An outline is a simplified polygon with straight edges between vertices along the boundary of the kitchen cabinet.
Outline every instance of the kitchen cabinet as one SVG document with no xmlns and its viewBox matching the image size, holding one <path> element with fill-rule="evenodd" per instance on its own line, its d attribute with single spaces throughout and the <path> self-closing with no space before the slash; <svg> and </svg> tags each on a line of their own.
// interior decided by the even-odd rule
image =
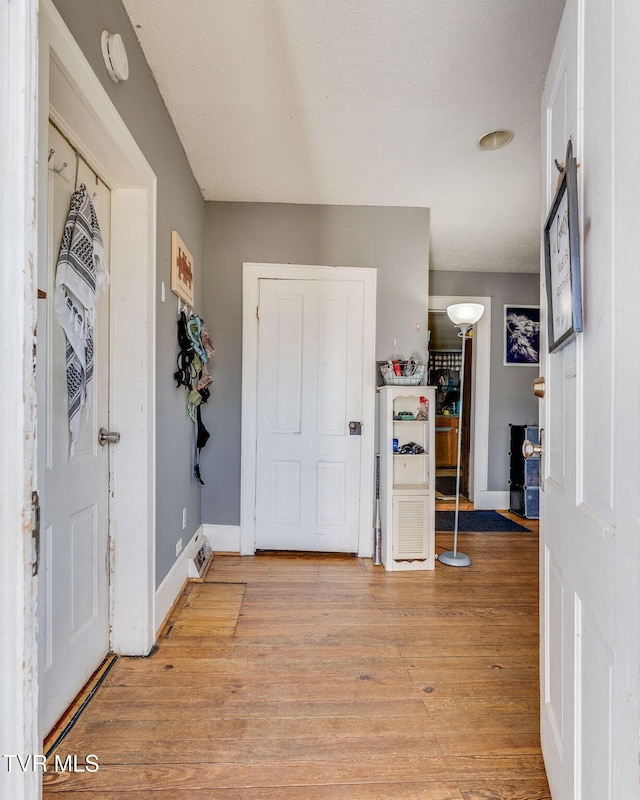
<svg viewBox="0 0 640 800">
<path fill-rule="evenodd" d="M 458 435 L 459 417 L 454 415 L 437 415 L 435 423 L 435 463 L 436 467 L 455 467 L 457 463 L 457 441 Z"/>
</svg>

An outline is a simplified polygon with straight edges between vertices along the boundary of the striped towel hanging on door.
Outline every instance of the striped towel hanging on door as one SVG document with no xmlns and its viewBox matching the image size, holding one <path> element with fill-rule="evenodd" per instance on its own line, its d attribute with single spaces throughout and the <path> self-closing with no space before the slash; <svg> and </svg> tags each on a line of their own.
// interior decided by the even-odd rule
<svg viewBox="0 0 640 800">
<path fill-rule="evenodd" d="M 95 210 L 84 182 L 73 194 L 60 248 L 56 271 L 55 309 L 66 338 L 66 362 L 69 426 L 71 438 L 70 451 L 72 457 L 79 431 L 82 407 L 90 408 L 92 396 L 92 383 L 94 363 L 93 336 L 96 303 L 100 290 L 109 280 L 102 238 Z"/>
</svg>

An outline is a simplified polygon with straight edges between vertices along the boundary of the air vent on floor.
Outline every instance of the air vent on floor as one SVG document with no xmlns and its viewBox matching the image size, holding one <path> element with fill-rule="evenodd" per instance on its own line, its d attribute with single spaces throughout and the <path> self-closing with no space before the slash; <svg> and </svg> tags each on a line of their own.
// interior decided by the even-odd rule
<svg viewBox="0 0 640 800">
<path fill-rule="evenodd" d="M 188 561 L 188 578 L 197 580 L 202 578 L 208 567 L 213 556 L 213 552 L 207 540 L 205 540 L 193 558 Z"/>
</svg>

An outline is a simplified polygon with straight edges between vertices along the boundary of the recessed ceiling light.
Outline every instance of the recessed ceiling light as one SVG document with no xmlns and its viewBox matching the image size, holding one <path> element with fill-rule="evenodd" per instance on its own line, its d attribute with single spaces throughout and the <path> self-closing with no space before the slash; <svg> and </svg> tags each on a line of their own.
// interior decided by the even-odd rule
<svg viewBox="0 0 640 800">
<path fill-rule="evenodd" d="M 503 147 L 510 143 L 513 140 L 514 136 L 513 132 L 505 129 L 498 129 L 484 134 L 478 141 L 478 146 L 484 150 L 495 150 Z"/>
</svg>

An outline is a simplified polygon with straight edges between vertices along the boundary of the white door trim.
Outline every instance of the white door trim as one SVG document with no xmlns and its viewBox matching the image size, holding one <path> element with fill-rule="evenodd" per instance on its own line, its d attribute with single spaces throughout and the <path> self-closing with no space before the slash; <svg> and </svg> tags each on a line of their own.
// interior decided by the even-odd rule
<svg viewBox="0 0 640 800">
<path fill-rule="evenodd" d="M 36 601 L 36 581 L 32 576 L 31 504 L 36 482 L 35 414 L 36 394 L 33 351 L 35 318 L 35 266 L 37 262 L 37 235 L 34 196 L 36 187 L 37 41 L 37 0 L 0 0 L 0 150 L 2 154 L 2 178 L 0 188 L 0 294 L 9 313 L 0 314 L 0 360 L 5 378 L 0 393 L 0 485 L 2 489 L 0 508 L 0 529 L 2 537 L 2 557 L 0 561 L 0 607 L 2 611 L 0 639 L 0 754 L 39 754 L 37 686 Z M 40 776 L 36 771 L 7 770 L 7 758 L 0 758 L 0 796 L 20 800 L 34 800 L 39 797 Z"/>
<path fill-rule="evenodd" d="M 342 267 L 251 263 L 243 263 L 242 417 L 241 460 L 241 511 L 240 554 L 247 555 L 255 554 L 255 532 L 257 412 L 258 321 L 256 315 L 259 298 L 259 279 L 362 280 L 364 284 L 363 376 L 362 447 L 360 486 L 360 516 L 358 536 L 358 556 L 371 558 L 373 547 L 372 531 L 374 438 L 375 420 L 375 324 L 377 271 L 373 268 Z"/>
<path fill-rule="evenodd" d="M 155 641 L 155 309 L 156 177 L 119 114 L 50 0 L 40 0 L 39 165 L 39 213 L 40 243 L 46 235 L 47 121 L 49 114 L 86 156 L 91 166 L 103 177 L 112 190 L 111 294 L 111 332 L 110 425 L 122 434 L 121 442 L 111 450 L 112 485 L 110 515 L 111 548 L 116 557 L 111 559 L 111 646 L 114 651 L 134 655 L 147 655 Z"/>
<path fill-rule="evenodd" d="M 468 302 L 481 303 L 485 309 L 482 317 L 475 326 L 473 354 L 474 363 L 473 378 L 473 435 L 471 439 L 470 477 L 472 501 L 477 509 L 495 508 L 495 493 L 488 491 L 488 452 L 489 430 L 490 375 L 491 353 L 491 297 L 451 296 L 430 296 L 428 302 L 428 311 L 445 311 L 448 306 L 455 303 Z"/>
</svg>

